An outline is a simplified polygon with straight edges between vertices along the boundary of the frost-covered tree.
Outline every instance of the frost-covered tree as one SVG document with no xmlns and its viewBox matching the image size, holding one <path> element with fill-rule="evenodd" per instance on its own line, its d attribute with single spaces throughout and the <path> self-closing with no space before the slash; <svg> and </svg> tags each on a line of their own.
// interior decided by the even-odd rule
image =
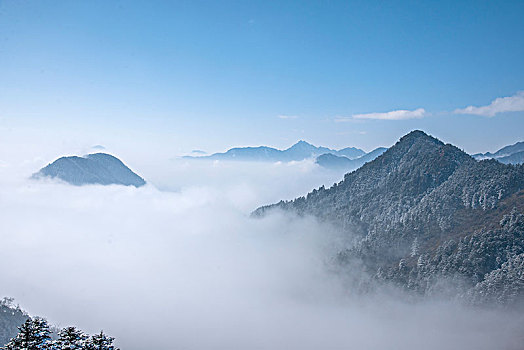
<svg viewBox="0 0 524 350">
<path fill-rule="evenodd" d="M 413 242 L 411 246 L 411 251 L 410 255 L 411 257 L 415 257 L 415 256 L 419 255 L 420 248 L 418 240 L 418 237 L 416 237 Z"/>
<path fill-rule="evenodd" d="M 489 292 L 497 297 L 497 303 L 513 303 L 524 298 L 524 277 L 520 277 L 524 268 L 517 257 L 524 253 L 524 165 L 506 165 L 494 160 L 477 161 L 458 148 L 440 141 L 420 131 L 414 131 L 405 136 L 378 158 L 345 175 L 343 180 L 330 188 L 321 188 L 297 199 L 259 208 L 253 213 L 257 217 L 276 208 L 300 215 L 310 215 L 337 228 L 348 236 L 348 246 L 337 254 L 336 262 L 349 271 L 354 270 L 355 262 L 382 282 L 386 282 L 422 295 L 456 292 L 456 297 L 480 284 L 473 295 L 480 300 L 489 300 L 479 295 Z"/>
<path fill-rule="evenodd" d="M 15 304 L 13 298 L 3 298 L 0 302 L 0 347 L 8 343 L 18 332 L 18 327 L 26 321 L 29 317 L 26 312 L 19 307 L 19 305 Z"/>
<path fill-rule="evenodd" d="M 66 327 L 61 330 L 58 334 L 59 338 L 53 342 L 53 350 L 82 350 L 86 348 L 86 344 L 89 337 L 81 331 L 74 327 Z"/>
<path fill-rule="evenodd" d="M 113 343 L 114 339 L 113 337 L 110 337 L 106 335 L 102 330 L 100 333 L 92 336 L 87 343 L 86 349 L 89 350 L 119 350 L 118 348 L 114 347 Z"/>
<path fill-rule="evenodd" d="M 59 331 L 55 340 L 51 340 L 51 333 L 50 328 L 46 320 L 41 318 L 29 318 L 22 325 L 18 327 L 19 333 L 13 338 L 3 347 L 0 350 L 120 350 L 113 345 L 114 338 L 108 336 L 102 331 L 98 334 L 91 336 L 91 337 L 75 327 L 66 327 Z M 11 301 L 7 299 L 6 303 Z"/>
<path fill-rule="evenodd" d="M 50 345 L 50 335 L 49 326 L 46 320 L 39 318 L 29 318 L 26 322 L 19 327 L 19 332 L 17 336 L 7 343 L 3 349 L 6 350 L 32 350 L 51 349 Z"/>
</svg>

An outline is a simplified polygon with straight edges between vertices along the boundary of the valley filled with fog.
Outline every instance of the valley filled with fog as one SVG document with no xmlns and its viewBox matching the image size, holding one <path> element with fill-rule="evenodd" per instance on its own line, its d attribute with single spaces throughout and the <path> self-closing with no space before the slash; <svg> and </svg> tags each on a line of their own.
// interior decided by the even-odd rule
<svg viewBox="0 0 524 350">
<path fill-rule="evenodd" d="M 0 209 L 4 267 L 0 271 L 0 295 L 14 297 L 30 314 L 43 316 L 56 326 L 74 325 L 88 332 L 105 331 L 114 336 L 122 349 L 290 349 L 349 348 L 428 349 L 517 349 L 521 346 L 523 317 L 517 313 L 494 309 L 470 308 L 448 301 L 426 299 L 422 301 L 409 300 L 390 289 L 370 295 L 352 293 L 348 287 L 357 271 L 340 272 L 333 268 L 333 256 L 352 243 L 351 237 L 316 219 L 277 212 L 262 218 L 251 218 L 250 213 L 259 206 L 297 197 L 323 185 L 327 187 L 343 178 L 343 174 L 322 169 L 311 160 L 286 163 L 258 163 L 184 160 L 179 158 L 129 158 L 128 165 L 148 181 L 147 185 L 139 188 L 120 186 L 73 186 L 53 180 L 29 180 L 31 174 L 52 160 L 41 157 L 23 159 L 13 154 L 4 156 L 0 174 Z"/>
</svg>

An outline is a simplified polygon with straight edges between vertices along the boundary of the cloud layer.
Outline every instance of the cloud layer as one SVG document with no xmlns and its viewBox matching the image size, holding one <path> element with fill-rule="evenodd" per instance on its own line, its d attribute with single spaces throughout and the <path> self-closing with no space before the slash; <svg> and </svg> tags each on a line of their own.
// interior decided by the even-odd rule
<svg viewBox="0 0 524 350">
<path fill-rule="evenodd" d="M 0 183 L 0 236 L 3 246 L 3 266 L 0 270 L 0 294 L 14 297 L 32 313 L 47 316 L 53 323 L 63 326 L 74 324 L 91 334 L 102 329 L 117 338 L 119 348 L 128 350 L 149 349 L 339 349 L 343 348 L 462 349 L 516 349 L 521 345 L 523 315 L 467 309 L 448 302 L 423 302 L 406 304 L 400 299 L 387 295 L 355 296 L 346 290 L 351 271 L 339 275 L 328 268 L 334 253 L 347 244 L 351 237 L 340 235 L 334 228 L 307 217 L 301 218 L 277 213 L 263 219 L 251 219 L 248 214 L 255 206 L 302 193 L 314 183 L 331 181 L 317 173 L 317 168 L 308 163 L 251 165 L 239 163 L 191 162 L 170 162 L 172 169 L 137 168 L 153 184 L 162 182 L 163 192 L 150 184 L 140 189 L 117 186 L 93 186 L 77 187 L 51 182 L 33 182 L 18 176 L 24 171 L 4 167 Z"/>
<path fill-rule="evenodd" d="M 453 112 L 456 114 L 467 114 L 483 116 L 488 117 L 493 117 L 499 113 L 510 112 L 515 112 L 524 111 L 524 91 L 521 91 L 512 96 L 497 98 L 490 103 L 489 105 L 485 106 L 475 107 L 477 106 L 469 106 L 465 108 L 461 109 L 457 109 Z"/>
</svg>

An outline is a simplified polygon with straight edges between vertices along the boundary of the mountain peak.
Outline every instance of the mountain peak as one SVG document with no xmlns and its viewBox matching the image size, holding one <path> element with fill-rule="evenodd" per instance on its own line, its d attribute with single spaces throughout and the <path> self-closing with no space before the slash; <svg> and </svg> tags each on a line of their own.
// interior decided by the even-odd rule
<svg viewBox="0 0 524 350">
<path fill-rule="evenodd" d="M 300 140 L 297 142 L 292 146 L 289 148 L 298 147 L 306 147 L 304 146 L 311 147 L 315 147 L 315 146 L 303 140 Z"/>
<path fill-rule="evenodd" d="M 37 173 L 32 176 L 36 179 L 47 177 L 54 178 L 58 178 L 72 185 L 98 184 L 105 185 L 115 184 L 139 187 L 145 185 L 145 181 L 131 170 L 122 162 L 117 158 L 109 154 L 103 153 L 89 154 L 83 157 L 74 156 L 62 157 L 43 168 Z"/>
<path fill-rule="evenodd" d="M 421 138 L 434 139 L 434 138 L 427 134 L 423 131 L 419 130 L 414 130 L 410 132 L 402 137 L 401 137 L 399 141 L 410 139 L 417 139 Z"/>
<path fill-rule="evenodd" d="M 425 174 L 439 180 L 437 182 L 444 179 L 452 173 L 461 163 L 474 161 L 469 155 L 453 145 L 443 143 L 442 141 L 419 130 L 415 130 L 405 135 L 393 146 L 384 154 L 385 160 L 391 164 L 410 164 L 424 170 Z"/>
<path fill-rule="evenodd" d="M 283 152 L 305 152 L 309 153 L 312 152 L 316 152 L 319 148 L 303 140 L 299 140 L 299 141 L 290 147 L 286 150 Z"/>
<path fill-rule="evenodd" d="M 418 295 L 434 295 L 442 278 L 458 278 L 461 282 L 449 289 L 447 284 L 445 293 L 451 292 L 467 298 L 471 295 L 480 300 L 495 300 L 509 303 L 520 299 L 505 298 L 502 290 L 518 290 L 516 284 L 509 286 L 514 276 L 521 274 L 524 260 L 522 236 L 524 232 L 518 224 L 524 204 L 524 166 L 507 166 L 494 160 L 477 162 L 467 154 L 451 144 L 446 144 L 420 131 L 416 130 L 406 135 L 381 156 L 345 176 L 343 180 L 329 188 L 322 187 L 292 201 L 284 201 L 257 209 L 252 215 L 260 216 L 275 208 L 293 212 L 301 216 L 312 216 L 331 224 L 357 242 L 338 253 L 337 260 L 350 270 L 355 260 L 375 278 L 402 286 Z M 327 154 L 317 158 L 319 166 L 325 163 L 344 167 L 350 160 Z M 472 255 L 477 260 L 471 265 Z M 522 289 L 518 298 L 522 298 Z"/>
<path fill-rule="evenodd" d="M 410 148 L 413 144 L 422 142 L 425 143 L 434 144 L 440 146 L 444 145 L 444 143 L 435 137 L 431 136 L 420 130 L 413 130 L 399 139 L 395 146 L 401 147 L 406 145 Z"/>
</svg>

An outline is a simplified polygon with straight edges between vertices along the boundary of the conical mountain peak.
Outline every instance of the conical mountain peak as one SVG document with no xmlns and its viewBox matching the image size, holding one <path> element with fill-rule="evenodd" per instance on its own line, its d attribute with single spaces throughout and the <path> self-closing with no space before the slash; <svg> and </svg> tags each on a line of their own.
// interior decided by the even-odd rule
<svg viewBox="0 0 524 350">
<path fill-rule="evenodd" d="M 306 147 L 311 148 L 317 148 L 317 147 L 303 140 L 299 140 L 299 141 L 290 147 L 290 149 L 292 148 L 296 148 L 300 147 L 302 148 Z"/>
<path fill-rule="evenodd" d="M 407 134 L 400 138 L 400 139 L 397 143 L 397 144 L 404 143 L 410 143 L 423 141 L 425 142 L 429 142 L 437 144 L 443 144 L 441 141 L 434 137 L 429 135 L 424 132 L 420 130 L 413 130 Z"/>
</svg>

